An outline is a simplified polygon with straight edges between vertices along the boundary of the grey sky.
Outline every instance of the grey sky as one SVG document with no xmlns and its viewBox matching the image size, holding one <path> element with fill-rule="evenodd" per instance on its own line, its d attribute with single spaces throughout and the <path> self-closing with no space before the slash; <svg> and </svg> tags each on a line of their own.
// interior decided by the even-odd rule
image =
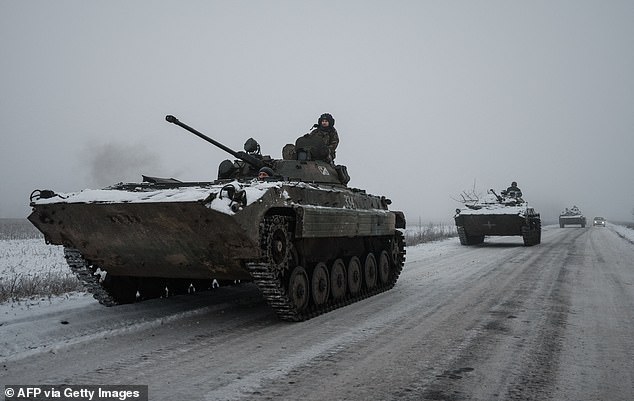
<svg viewBox="0 0 634 401">
<path fill-rule="evenodd" d="M 577 204 L 586 215 L 604 215 L 609 219 L 631 220 L 634 207 L 633 157 L 634 134 L 634 1 L 343 1 L 16 1 L 0 0 L 0 217 L 23 217 L 29 213 L 28 196 L 33 189 L 68 191 L 102 187 L 119 181 L 139 181 L 143 174 L 190 180 L 210 180 L 216 177 L 217 164 L 229 156 L 163 119 L 169 113 L 238 151 L 249 136 L 258 139 L 264 152 L 280 158 L 282 146 L 308 130 L 323 111 L 333 113 L 341 139 L 336 162 L 349 166 L 350 185 L 393 200 L 392 208 L 404 210 L 410 221 L 451 221 L 459 193 L 476 185 L 477 191 L 505 188 L 514 179 L 545 220 L 554 220 L 561 209 Z"/>
</svg>

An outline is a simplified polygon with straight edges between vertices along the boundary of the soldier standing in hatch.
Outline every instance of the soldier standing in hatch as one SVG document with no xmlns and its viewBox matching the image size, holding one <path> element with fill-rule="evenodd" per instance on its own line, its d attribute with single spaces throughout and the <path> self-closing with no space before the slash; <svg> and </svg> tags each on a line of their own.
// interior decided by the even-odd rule
<svg viewBox="0 0 634 401">
<path fill-rule="evenodd" d="M 313 126 L 314 129 L 311 132 L 304 135 L 306 137 L 316 136 L 322 139 L 329 152 L 328 162 L 333 163 L 336 155 L 336 149 L 339 143 L 339 139 L 337 131 L 334 127 L 335 121 L 331 114 L 325 113 L 318 118 L 318 123 Z"/>
<path fill-rule="evenodd" d="M 517 186 L 517 182 L 513 181 L 510 187 L 508 187 L 506 191 L 507 195 L 518 198 L 520 198 L 522 197 L 522 193 L 520 189 Z"/>
</svg>

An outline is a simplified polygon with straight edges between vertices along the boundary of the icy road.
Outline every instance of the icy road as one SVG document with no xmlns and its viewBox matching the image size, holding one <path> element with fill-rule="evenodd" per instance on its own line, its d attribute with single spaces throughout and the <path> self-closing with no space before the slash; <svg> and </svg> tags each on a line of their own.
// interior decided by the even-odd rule
<svg viewBox="0 0 634 401">
<path fill-rule="evenodd" d="M 489 237 L 483 246 L 461 247 L 457 239 L 409 248 L 404 272 L 393 290 L 302 323 L 281 323 L 261 299 L 255 286 L 222 287 L 211 292 L 106 308 L 85 297 L 63 304 L 0 315 L 0 384 L 124 384 L 149 385 L 150 400 L 597 400 L 634 400 L 634 243 L 618 235 L 612 228 L 545 228 L 540 246 L 523 247 L 521 237 Z"/>
</svg>

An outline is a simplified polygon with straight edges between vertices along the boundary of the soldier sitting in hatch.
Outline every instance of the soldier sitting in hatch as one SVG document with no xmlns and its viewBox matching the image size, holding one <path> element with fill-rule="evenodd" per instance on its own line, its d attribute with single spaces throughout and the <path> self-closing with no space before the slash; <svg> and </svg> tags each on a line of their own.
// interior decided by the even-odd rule
<svg viewBox="0 0 634 401">
<path fill-rule="evenodd" d="M 297 139 L 295 144 L 289 144 L 285 145 L 282 151 L 283 159 L 288 160 L 293 160 L 300 159 L 307 157 L 311 160 L 323 160 L 328 162 L 333 165 L 339 140 L 338 133 L 334 126 L 335 121 L 331 114 L 325 113 L 318 118 L 318 123 L 313 125 L 313 130 Z"/>
<path fill-rule="evenodd" d="M 319 117 L 317 124 L 313 125 L 313 130 L 309 133 L 305 134 L 302 138 L 307 139 L 319 138 L 323 142 L 327 149 L 327 154 L 324 160 L 333 164 L 336 156 L 336 151 L 339 141 L 338 133 L 334 126 L 335 121 L 331 114 L 325 113 Z"/>
<path fill-rule="evenodd" d="M 329 151 L 329 162 L 333 162 L 336 155 L 336 151 L 339 141 L 338 133 L 334 126 L 335 121 L 331 114 L 325 113 L 319 117 L 317 124 L 313 126 L 314 130 L 304 136 L 318 136 L 323 140 Z"/>
<path fill-rule="evenodd" d="M 511 184 L 511 186 L 506 189 L 505 194 L 507 196 L 517 198 L 521 198 L 522 196 L 522 192 L 517 186 L 517 182 L 513 181 Z"/>
</svg>

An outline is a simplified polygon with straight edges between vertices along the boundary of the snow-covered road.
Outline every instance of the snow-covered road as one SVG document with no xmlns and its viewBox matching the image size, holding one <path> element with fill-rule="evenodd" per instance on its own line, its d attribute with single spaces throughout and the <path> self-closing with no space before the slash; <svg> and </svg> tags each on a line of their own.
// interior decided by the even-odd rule
<svg viewBox="0 0 634 401">
<path fill-rule="evenodd" d="M 281 323 L 261 299 L 255 286 L 222 287 L 209 293 L 148 301 L 143 303 L 107 308 L 82 295 L 48 304 L 3 306 L 0 310 L 0 386 L 12 383 L 45 384 L 126 384 L 149 385 L 150 400 L 247 400 L 262 399 L 289 400 L 440 400 L 597 400 L 631 400 L 634 392 L 634 245 L 629 237 L 617 234 L 616 228 L 558 228 L 551 226 L 544 228 L 541 245 L 525 248 L 520 237 L 488 238 L 483 246 L 462 247 L 456 239 L 408 248 L 406 267 L 393 290 L 301 323 Z"/>
</svg>

